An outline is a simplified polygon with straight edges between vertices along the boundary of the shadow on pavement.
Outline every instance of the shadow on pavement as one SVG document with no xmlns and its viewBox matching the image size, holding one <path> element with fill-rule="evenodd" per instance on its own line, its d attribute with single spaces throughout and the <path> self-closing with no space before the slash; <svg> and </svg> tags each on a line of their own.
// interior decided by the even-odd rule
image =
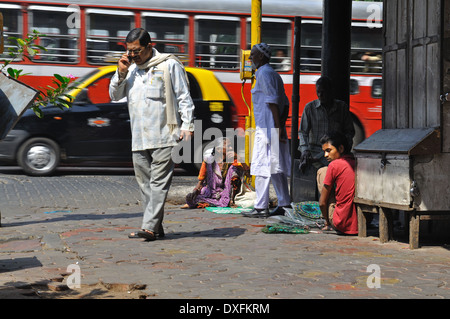
<svg viewBox="0 0 450 319">
<path fill-rule="evenodd" d="M 137 213 L 131 213 L 109 214 L 76 214 L 66 213 L 65 215 L 54 218 L 50 218 L 43 220 L 37 220 L 16 222 L 8 223 L 2 222 L 1 228 L 13 227 L 17 227 L 36 224 L 42 224 L 59 222 L 64 221 L 69 221 L 74 220 L 72 221 L 89 220 L 95 220 L 112 219 L 110 220 L 133 218 L 142 217 L 142 212 Z"/>
<path fill-rule="evenodd" d="M 14 271 L 22 269 L 26 269 L 30 268 L 41 267 L 43 266 L 39 260 L 34 256 L 32 257 L 15 258 L 7 259 L 0 259 L 0 273 L 2 273 Z"/>
<path fill-rule="evenodd" d="M 246 231 L 246 229 L 237 227 L 228 227 L 224 228 L 216 228 L 208 230 L 199 231 L 183 232 L 179 232 L 169 233 L 161 240 L 168 240 L 184 238 L 200 237 L 221 238 L 228 238 L 237 237 L 244 234 Z"/>
</svg>

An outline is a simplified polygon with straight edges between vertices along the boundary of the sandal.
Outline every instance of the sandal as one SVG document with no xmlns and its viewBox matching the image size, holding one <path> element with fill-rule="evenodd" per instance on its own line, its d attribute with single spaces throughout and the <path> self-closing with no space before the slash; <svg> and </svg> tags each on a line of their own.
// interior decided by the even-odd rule
<svg viewBox="0 0 450 319">
<path fill-rule="evenodd" d="M 148 241 L 152 241 L 156 240 L 156 236 L 155 233 L 152 232 L 144 229 L 137 232 L 137 236 L 140 238 L 143 238 L 147 240 Z"/>
<path fill-rule="evenodd" d="M 129 234 L 128 237 L 129 238 L 142 238 L 138 236 L 137 232 L 133 232 Z"/>
<path fill-rule="evenodd" d="M 320 230 L 325 231 L 333 231 L 332 227 L 328 225 L 324 227 Z"/>
<path fill-rule="evenodd" d="M 138 238 L 143 238 L 150 241 L 150 240 L 154 240 L 158 237 L 160 237 L 161 238 L 165 236 L 164 232 L 160 233 L 159 235 L 147 230 L 142 229 L 142 230 L 135 232 L 130 233 L 128 236 L 128 238 L 133 238 L 131 239 Z"/>
</svg>

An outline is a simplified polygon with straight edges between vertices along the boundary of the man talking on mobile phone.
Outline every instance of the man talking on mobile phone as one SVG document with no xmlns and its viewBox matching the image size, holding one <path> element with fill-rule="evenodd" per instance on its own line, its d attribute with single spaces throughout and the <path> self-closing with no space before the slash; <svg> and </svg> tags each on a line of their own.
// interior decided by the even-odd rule
<svg viewBox="0 0 450 319">
<path fill-rule="evenodd" d="M 194 105 L 190 94 L 186 72 L 183 65 L 175 56 L 158 52 L 152 45 L 149 33 L 140 27 L 130 31 L 126 38 L 127 52 L 119 59 L 117 71 L 111 80 L 109 89 L 111 98 L 115 102 L 127 96 L 132 136 L 132 152 L 135 175 L 142 194 L 144 209 L 142 225 L 140 230 L 129 235 L 130 238 L 143 238 L 150 241 L 163 237 L 164 233 L 162 224 L 164 215 L 164 206 L 172 179 L 174 164 L 171 154 L 173 148 L 181 140 L 189 141 L 192 137 L 194 129 L 193 119 Z"/>
</svg>

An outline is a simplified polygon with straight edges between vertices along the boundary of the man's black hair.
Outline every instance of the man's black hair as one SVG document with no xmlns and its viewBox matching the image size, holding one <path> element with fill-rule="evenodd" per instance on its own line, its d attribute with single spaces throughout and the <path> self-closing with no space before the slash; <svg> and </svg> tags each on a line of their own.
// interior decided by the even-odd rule
<svg viewBox="0 0 450 319">
<path fill-rule="evenodd" d="M 328 89 L 332 89 L 332 79 L 327 76 L 322 76 L 317 80 L 316 84 L 316 88 L 317 86 L 321 86 Z"/>
<path fill-rule="evenodd" d="M 141 28 L 135 28 L 129 32 L 126 38 L 126 43 L 130 43 L 139 40 L 140 45 L 143 47 L 147 47 L 150 42 L 151 44 L 151 39 L 150 35 L 145 29 Z"/>
<path fill-rule="evenodd" d="M 342 154 L 346 154 L 350 152 L 349 145 L 346 136 L 340 132 L 336 131 L 333 131 L 323 136 L 320 140 L 321 145 L 326 144 L 324 143 L 329 143 L 339 150 L 339 146 L 343 146 L 344 148 L 344 152 L 343 150 Z"/>
</svg>

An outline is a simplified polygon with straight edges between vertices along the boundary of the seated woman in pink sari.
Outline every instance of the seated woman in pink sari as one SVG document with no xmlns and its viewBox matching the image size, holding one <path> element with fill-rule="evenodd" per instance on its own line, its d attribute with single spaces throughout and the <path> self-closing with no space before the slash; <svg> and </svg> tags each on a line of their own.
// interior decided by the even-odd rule
<svg viewBox="0 0 450 319">
<path fill-rule="evenodd" d="M 245 174 L 249 175 L 249 169 L 247 165 L 239 162 L 237 154 L 234 152 L 230 142 L 227 138 L 223 138 L 217 141 L 216 146 L 210 154 L 205 155 L 198 177 L 198 182 L 193 191 L 186 196 L 186 204 L 181 208 L 199 208 L 211 206 L 220 207 L 228 207 L 234 205 L 234 197 L 240 189 L 243 178 Z"/>
</svg>

